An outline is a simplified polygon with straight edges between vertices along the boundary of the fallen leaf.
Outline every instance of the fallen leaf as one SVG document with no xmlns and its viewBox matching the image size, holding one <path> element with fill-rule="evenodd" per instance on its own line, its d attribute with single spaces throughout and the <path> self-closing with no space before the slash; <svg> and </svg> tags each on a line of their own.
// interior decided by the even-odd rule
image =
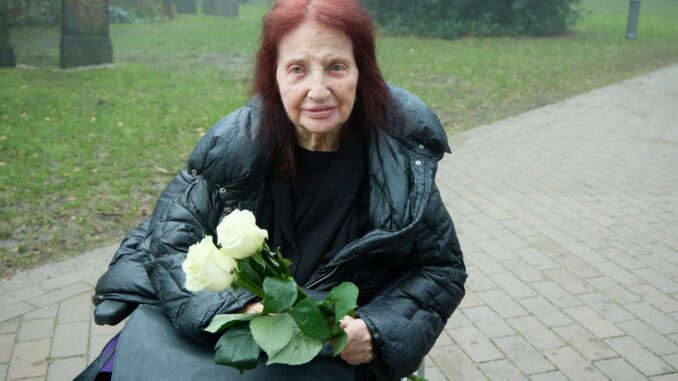
<svg viewBox="0 0 678 381">
<path fill-rule="evenodd" d="M 90 120 L 91 122 L 95 122 L 96 120 L 96 116 L 92 116 Z"/>
</svg>

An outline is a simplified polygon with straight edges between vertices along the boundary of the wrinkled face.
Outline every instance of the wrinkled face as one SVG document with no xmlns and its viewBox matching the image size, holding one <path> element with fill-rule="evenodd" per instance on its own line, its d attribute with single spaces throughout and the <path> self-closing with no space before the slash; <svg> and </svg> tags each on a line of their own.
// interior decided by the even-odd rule
<svg viewBox="0 0 678 381">
<path fill-rule="evenodd" d="M 358 78 L 358 70 L 354 59 L 352 43 L 348 36 L 341 31 L 306 21 L 282 38 L 278 48 L 278 58 L 276 76 L 278 86 L 285 110 L 296 128 L 298 142 L 302 147 L 310 149 L 332 149 L 332 145 L 339 142 L 341 126 L 347 122 L 355 103 Z"/>
</svg>

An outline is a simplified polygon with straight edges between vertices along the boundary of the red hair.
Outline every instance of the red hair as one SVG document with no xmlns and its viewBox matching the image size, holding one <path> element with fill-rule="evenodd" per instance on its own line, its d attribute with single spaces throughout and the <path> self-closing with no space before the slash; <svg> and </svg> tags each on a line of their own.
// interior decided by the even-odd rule
<svg viewBox="0 0 678 381">
<path fill-rule="evenodd" d="M 359 72 L 355 103 L 348 128 L 360 128 L 362 133 L 374 128 L 386 128 L 384 114 L 391 101 L 390 93 L 377 64 L 374 27 L 367 11 L 355 0 L 279 0 L 264 17 L 260 47 L 257 55 L 252 92 L 262 100 L 262 129 L 264 149 L 274 150 L 280 169 L 288 175 L 293 175 L 295 166 L 294 149 L 296 142 L 295 130 L 284 109 L 277 84 L 276 75 L 279 44 L 282 38 L 305 21 L 313 21 L 325 26 L 339 30 L 346 34 L 352 42 L 354 58 Z"/>
</svg>

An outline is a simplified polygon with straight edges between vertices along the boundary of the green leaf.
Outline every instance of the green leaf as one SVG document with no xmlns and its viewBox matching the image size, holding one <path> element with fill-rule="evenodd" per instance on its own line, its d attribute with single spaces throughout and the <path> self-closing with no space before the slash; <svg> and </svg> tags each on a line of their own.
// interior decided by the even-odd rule
<svg viewBox="0 0 678 381">
<path fill-rule="evenodd" d="M 240 325 L 231 328 L 224 333 L 215 346 L 215 363 L 230 366 L 239 369 L 241 374 L 247 369 L 251 369 L 256 368 L 260 351 L 259 347 L 253 338 L 248 325 Z"/>
<path fill-rule="evenodd" d="M 245 276 L 249 279 L 252 284 L 257 285 L 261 285 L 263 281 L 263 268 L 259 269 L 256 267 L 260 266 L 255 262 L 257 261 L 252 261 L 248 258 L 244 259 L 238 260 L 239 272 L 239 277 Z"/>
<path fill-rule="evenodd" d="M 329 300 L 325 299 L 320 303 L 319 307 L 322 313 L 326 316 L 335 316 L 335 311 L 334 306 Z"/>
<path fill-rule="evenodd" d="M 273 277 L 277 278 L 290 276 L 288 272 L 283 272 L 278 264 L 275 260 L 267 245 L 266 245 L 264 249 L 260 254 L 260 259 L 263 264 L 265 270 L 263 275 L 266 277 Z"/>
<path fill-rule="evenodd" d="M 333 353 L 332 355 L 333 357 L 338 355 L 342 352 L 345 347 L 347 343 L 347 334 L 342 330 L 339 334 L 333 337 L 330 341 L 330 343 L 333 349 Z"/>
<path fill-rule="evenodd" d="M 338 320 L 332 327 L 332 336 L 335 336 L 340 334 L 345 331 L 343 329 L 341 326 L 340 327 Z"/>
<path fill-rule="evenodd" d="M 264 313 L 273 313 L 284 312 L 292 306 L 297 297 L 297 285 L 293 278 L 289 277 L 284 280 L 268 277 L 263 281 L 264 290 L 266 294 L 262 303 L 264 306 Z"/>
<path fill-rule="evenodd" d="M 296 331 L 289 343 L 284 348 L 268 359 L 267 365 L 274 364 L 299 365 L 304 364 L 310 361 L 319 353 L 322 348 L 323 344 L 320 340 L 310 338 L 300 331 Z"/>
<path fill-rule="evenodd" d="M 357 286 L 349 282 L 344 282 L 332 289 L 327 297 L 335 304 L 335 317 L 337 322 L 347 315 L 354 316 L 354 310 L 357 306 L 357 299 L 359 291 Z"/>
<path fill-rule="evenodd" d="M 294 320 L 301 331 L 306 335 L 311 338 L 317 339 L 324 342 L 328 340 L 331 336 L 331 324 L 326 316 L 321 311 L 316 301 L 311 297 L 307 297 L 288 312 Z"/>
<path fill-rule="evenodd" d="M 250 258 L 262 268 L 260 269 L 265 269 L 266 265 L 266 263 L 263 257 L 261 252 L 258 252 L 251 256 Z"/>
<path fill-rule="evenodd" d="M 249 321 L 263 314 L 259 313 L 245 313 L 243 314 L 223 314 L 215 315 L 212 319 L 210 323 L 204 330 L 209 332 L 214 333 L 225 330 L 239 322 L 245 321 Z"/>
<path fill-rule="evenodd" d="M 285 276 L 289 276 L 289 266 L 292 262 L 290 260 L 283 257 L 279 246 L 275 251 L 270 251 L 270 247 L 268 250 L 268 253 L 266 253 L 264 258 L 274 267 L 275 267 L 278 274 Z"/>
<path fill-rule="evenodd" d="M 416 381 L 429 381 L 425 378 L 421 377 L 414 374 L 412 374 L 406 377 L 407 380 Z"/>
<path fill-rule="evenodd" d="M 296 326 L 294 319 L 287 313 L 262 316 L 254 318 L 250 323 L 250 330 L 255 341 L 268 356 L 272 356 L 286 346 L 292 338 Z"/>
</svg>

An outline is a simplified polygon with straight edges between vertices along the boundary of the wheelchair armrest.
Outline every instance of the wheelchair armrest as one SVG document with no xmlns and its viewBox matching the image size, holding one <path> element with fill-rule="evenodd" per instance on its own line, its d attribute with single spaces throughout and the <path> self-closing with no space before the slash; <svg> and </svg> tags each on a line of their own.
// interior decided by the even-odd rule
<svg viewBox="0 0 678 381">
<path fill-rule="evenodd" d="M 119 301 L 109 300 L 104 300 L 95 307 L 94 312 L 94 320 L 97 325 L 109 325 L 113 326 L 116 325 L 123 320 L 133 312 L 137 305 L 127 303 Z"/>
</svg>

